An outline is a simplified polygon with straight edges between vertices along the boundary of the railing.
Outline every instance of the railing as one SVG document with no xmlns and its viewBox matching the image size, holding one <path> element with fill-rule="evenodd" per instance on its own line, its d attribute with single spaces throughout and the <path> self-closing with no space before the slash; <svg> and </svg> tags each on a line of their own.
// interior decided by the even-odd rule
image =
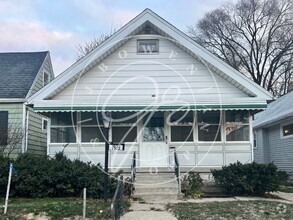
<svg viewBox="0 0 293 220">
<path fill-rule="evenodd" d="M 180 166 L 179 161 L 178 159 L 176 150 L 174 148 L 174 158 L 175 170 L 174 168 L 175 172 L 175 175 L 177 180 L 178 186 L 178 192 L 181 193 L 181 187 L 180 172 Z"/>
<path fill-rule="evenodd" d="M 120 176 L 114 196 L 111 205 L 111 219 L 114 220 L 119 220 L 120 218 L 123 214 L 123 205 L 124 207 L 123 195 L 124 185 L 123 180 L 123 176 Z"/>
<path fill-rule="evenodd" d="M 134 150 L 133 156 L 131 168 L 131 195 L 133 195 L 135 189 L 134 186 L 136 175 L 136 153 Z"/>
</svg>

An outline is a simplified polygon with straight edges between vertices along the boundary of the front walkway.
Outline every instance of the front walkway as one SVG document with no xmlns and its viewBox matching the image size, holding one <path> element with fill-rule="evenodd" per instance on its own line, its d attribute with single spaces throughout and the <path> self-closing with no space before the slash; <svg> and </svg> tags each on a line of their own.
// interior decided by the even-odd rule
<svg viewBox="0 0 293 220">
<path fill-rule="evenodd" d="M 162 220 L 176 220 L 177 218 L 167 209 L 166 205 L 169 203 L 200 203 L 215 202 L 238 201 L 275 201 L 289 204 L 293 204 L 293 193 L 276 192 L 271 194 L 279 197 L 282 199 L 271 199 L 256 197 L 239 197 L 217 198 L 206 198 L 198 199 L 176 200 L 172 200 L 152 201 L 148 202 L 132 201 L 130 211 L 124 214 L 121 218 L 121 220 L 147 220 L 151 219 Z"/>
</svg>

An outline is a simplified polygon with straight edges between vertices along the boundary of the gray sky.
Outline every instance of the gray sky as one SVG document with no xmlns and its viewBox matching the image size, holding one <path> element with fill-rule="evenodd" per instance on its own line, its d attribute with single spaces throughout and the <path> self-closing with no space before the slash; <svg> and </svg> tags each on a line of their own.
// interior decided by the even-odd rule
<svg viewBox="0 0 293 220">
<path fill-rule="evenodd" d="M 55 75 L 59 74 L 76 60 L 77 54 L 76 46 L 90 40 L 94 37 L 104 33 L 109 33 L 112 29 L 116 29 L 125 24 L 145 9 L 149 8 L 181 30 L 186 31 L 188 25 L 192 25 L 207 12 L 220 6 L 225 0 L 138 0 L 55 0 L 0 0 L 0 52 L 23 51 L 40 51 L 49 50 L 51 54 Z"/>
</svg>

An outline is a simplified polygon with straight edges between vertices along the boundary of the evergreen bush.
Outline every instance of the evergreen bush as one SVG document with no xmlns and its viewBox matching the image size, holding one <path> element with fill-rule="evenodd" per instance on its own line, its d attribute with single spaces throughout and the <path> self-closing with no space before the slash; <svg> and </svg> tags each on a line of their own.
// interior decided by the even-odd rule
<svg viewBox="0 0 293 220">
<path fill-rule="evenodd" d="M 286 172 L 278 170 L 275 164 L 271 163 L 265 164 L 259 164 L 254 162 L 247 164 L 246 165 L 239 162 L 226 166 L 223 166 L 221 170 L 211 170 L 217 184 L 221 186 L 227 194 L 237 196 L 244 195 L 257 196 L 261 196 L 268 192 L 277 191 L 282 183 L 288 181 L 288 175 Z"/>
<path fill-rule="evenodd" d="M 12 178 L 10 194 L 11 196 L 24 197 L 29 197 L 33 198 L 38 197 L 61 197 L 82 196 L 82 188 L 87 188 L 87 197 L 98 198 L 103 197 L 104 174 L 101 166 L 83 162 L 78 160 L 71 160 L 61 153 L 57 153 L 54 158 L 50 158 L 43 156 L 35 156 L 27 154 L 21 154 L 15 159 L 10 159 L 3 157 L 0 158 L 0 196 L 5 196 L 9 169 L 8 165 L 9 161 L 13 163 L 16 170 L 17 170 L 17 174 L 13 174 Z M 109 177 L 109 195 L 112 197 L 115 191 L 118 179 Z"/>
</svg>

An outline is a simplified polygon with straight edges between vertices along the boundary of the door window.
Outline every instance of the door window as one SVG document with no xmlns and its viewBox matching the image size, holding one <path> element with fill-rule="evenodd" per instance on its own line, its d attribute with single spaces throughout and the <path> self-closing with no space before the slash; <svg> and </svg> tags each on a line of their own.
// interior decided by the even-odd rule
<svg viewBox="0 0 293 220">
<path fill-rule="evenodd" d="M 154 113 L 151 113 L 145 116 L 143 122 L 144 122 L 144 126 L 143 141 L 148 142 L 160 141 L 164 141 L 164 113 L 162 112 L 158 112 Z"/>
</svg>

